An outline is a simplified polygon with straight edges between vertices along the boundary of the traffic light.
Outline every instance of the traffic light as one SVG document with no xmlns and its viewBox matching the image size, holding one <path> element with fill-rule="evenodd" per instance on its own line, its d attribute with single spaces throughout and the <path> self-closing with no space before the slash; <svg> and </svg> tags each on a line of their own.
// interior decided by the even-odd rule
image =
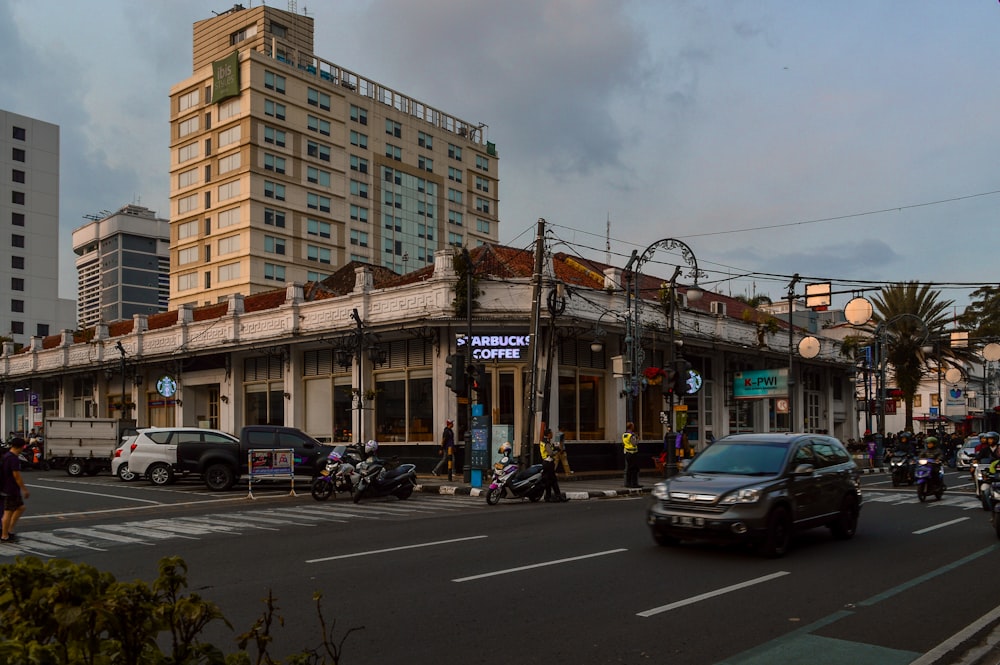
<svg viewBox="0 0 1000 665">
<path fill-rule="evenodd" d="M 450 390 L 458 395 L 464 395 L 466 391 L 465 377 L 466 373 L 465 356 L 460 354 L 454 354 L 446 356 L 447 366 L 446 372 L 447 376 L 446 385 Z"/>
<path fill-rule="evenodd" d="M 473 370 L 472 377 L 472 386 L 476 393 L 476 401 L 480 404 L 489 406 L 490 400 L 491 376 L 487 373 L 484 363 L 479 365 L 471 366 Z"/>
<path fill-rule="evenodd" d="M 665 367 L 664 370 L 665 374 L 661 383 L 662 391 L 665 395 L 675 392 L 675 388 L 677 372 L 673 367 Z"/>
<path fill-rule="evenodd" d="M 676 395 L 683 397 L 691 393 L 689 381 L 690 377 L 690 371 L 692 367 L 691 363 L 685 360 L 677 360 L 674 381 L 674 391 Z"/>
</svg>

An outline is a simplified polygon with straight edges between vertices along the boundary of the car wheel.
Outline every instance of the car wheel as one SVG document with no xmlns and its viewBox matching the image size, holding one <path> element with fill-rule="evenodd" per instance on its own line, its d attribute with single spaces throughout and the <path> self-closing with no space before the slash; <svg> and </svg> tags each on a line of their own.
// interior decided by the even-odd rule
<svg viewBox="0 0 1000 665">
<path fill-rule="evenodd" d="M 225 464 L 212 464 L 206 470 L 204 475 L 206 487 L 214 491 L 227 491 L 232 488 L 235 483 L 235 474 L 231 468 Z"/>
<path fill-rule="evenodd" d="M 76 477 L 83 475 L 84 471 L 84 465 L 81 460 L 72 459 L 67 463 L 66 468 L 67 474 L 71 476 Z"/>
<path fill-rule="evenodd" d="M 788 509 L 783 506 L 774 507 L 768 517 L 766 530 L 758 543 L 757 551 L 762 555 L 773 558 L 777 558 L 786 554 L 790 546 L 792 534 L 792 521 Z"/>
<path fill-rule="evenodd" d="M 147 472 L 147 476 L 152 484 L 159 486 L 167 485 L 173 482 L 173 473 L 169 465 L 162 463 L 157 463 L 150 466 Z"/>
<path fill-rule="evenodd" d="M 857 499 L 850 495 L 846 495 L 843 500 L 840 512 L 837 518 L 831 526 L 831 530 L 834 537 L 838 539 L 845 540 L 852 538 L 856 533 L 859 515 L 859 510 Z"/>
<path fill-rule="evenodd" d="M 653 539 L 658 545 L 667 547 L 679 545 L 680 540 L 655 529 L 651 531 Z"/>
<path fill-rule="evenodd" d="M 117 471 L 117 475 L 119 479 L 126 482 L 130 482 L 136 478 L 136 474 L 131 471 L 127 463 L 122 463 L 124 464 L 120 465 Z"/>
</svg>

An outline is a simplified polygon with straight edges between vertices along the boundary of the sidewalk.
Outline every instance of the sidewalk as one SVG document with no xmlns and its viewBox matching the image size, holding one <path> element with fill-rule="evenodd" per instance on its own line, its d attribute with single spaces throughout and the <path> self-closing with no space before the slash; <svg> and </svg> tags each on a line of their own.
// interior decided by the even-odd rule
<svg viewBox="0 0 1000 665">
<path fill-rule="evenodd" d="M 582 500 L 608 498 L 619 496 L 638 496 L 650 493 L 654 484 L 663 478 L 651 468 L 640 473 L 641 488 L 624 488 L 624 471 L 578 471 L 571 475 L 557 473 L 557 479 L 562 493 L 570 500 Z M 473 487 L 463 481 L 460 474 L 456 474 L 453 481 L 449 481 L 445 475 L 418 474 L 417 491 L 436 494 L 463 495 L 476 497 L 485 496 L 489 483 L 489 475 L 485 473 L 483 487 Z"/>
</svg>

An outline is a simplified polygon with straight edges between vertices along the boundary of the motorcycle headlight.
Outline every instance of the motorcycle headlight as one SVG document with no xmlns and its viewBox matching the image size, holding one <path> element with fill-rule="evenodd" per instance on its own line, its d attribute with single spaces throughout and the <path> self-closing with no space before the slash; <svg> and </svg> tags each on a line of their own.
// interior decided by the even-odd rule
<svg viewBox="0 0 1000 665">
<path fill-rule="evenodd" d="M 731 493 L 723 497 L 719 503 L 721 505 L 747 504 L 757 502 L 762 497 L 763 493 L 762 488 L 758 487 L 753 487 L 749 488 L 744 488 Z"/>
<path fill-rule="evenodd" d="M 921 458 L 923 459 L 919 459 L 917 463 L 921 465 L 925 465 L 928 464 L 929 461 L 926 459 Z"/>
<path fill-rule="evenodd" d="M 669 500 L 670 496 L 669 488 L 667 484 L 662 482 L 654 485 L 652 492 L 652 496 L 656 499 L 661 500 Z"/>
</svg>

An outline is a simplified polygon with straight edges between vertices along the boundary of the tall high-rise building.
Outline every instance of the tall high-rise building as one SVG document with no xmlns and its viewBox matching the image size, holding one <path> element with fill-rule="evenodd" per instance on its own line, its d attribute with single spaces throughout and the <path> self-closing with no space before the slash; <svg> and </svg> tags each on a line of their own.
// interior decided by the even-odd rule
<svg viewBox="0 0 1000 665">
<path fill-rule="evenodd" d="M 74 328 L 73 300 L 58 298 L 58 266 L 60 134 L 56 125 L 0 109 L 0 234 L 0 318 L 0 335 L 10 337 L 15 343 L 26 344 L 31 336 L 43 336 Z"/>
<path fill-rule="evenodd" d="M 435 250 L 498 241 L 498 157 L 484 125 L 469 123 L 313 55 L 313 18 L 265 6 L 247 9 L 238 4 L 224 14 L 193 24 L 193 76 L 172 87 L 170 94 L 171 142 L 171 309 L 183 303 L 214 303 L 234 293 L 252 294 L 291 282 L 321 279 L 354 259 L 406 273 L 432 264 Z"/>
<path fill-rule="evenodd" d="M 73 230 L 72 244 L 76 259 L 78 285 L 77 320 L 81 328 L 90 327 L 102 320 L 108 322 L 131 318 L 135 314 L 150 314 L 167 310 L 169 303 L 169 220 L 157 218 L 155 212 L 139 205 L 126 205 L 116 212 L 103 215 L 88 216 L 90 222 Z"/>
</svg>

